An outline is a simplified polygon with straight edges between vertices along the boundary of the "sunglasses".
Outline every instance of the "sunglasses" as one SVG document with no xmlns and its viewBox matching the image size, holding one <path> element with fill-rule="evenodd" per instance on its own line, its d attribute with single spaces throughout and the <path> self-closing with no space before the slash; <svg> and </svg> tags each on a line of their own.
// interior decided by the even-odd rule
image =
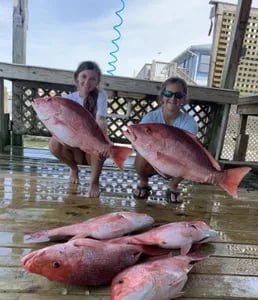
<svg viewBox="0 0 258 300">
<path fill-rule="evenodd" d="M 164 90 L 162 94 L 164 96 L 169 98 L 173 96 L 177 99 L 181 99 L 185 97 L 185 94 L 181 92 L 173 92 L 168 90 Z"/>
</svg>

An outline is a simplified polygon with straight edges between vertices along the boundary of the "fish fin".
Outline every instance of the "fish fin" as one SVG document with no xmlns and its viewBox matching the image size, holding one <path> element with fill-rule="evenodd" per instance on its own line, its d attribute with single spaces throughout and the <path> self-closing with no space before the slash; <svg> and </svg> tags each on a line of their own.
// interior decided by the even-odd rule
<svg viewBox="0 0 258 300">
<path fill-rule="evenodd" d="M 85 247 L 85 246 L 89 247 L 93 245 L 95 246 L 95 244 L 99 247 L 103 246 L 102 245 L 102 241 L 97 240 L 93 239 L 81 238 L 76 238 L 78 239 L 67 241 L 73 243 L 74 246 L 77 247 Z"/>
<path fill-rule="evenodd" d="M 202 253 L 195 251 L 190 251 L 189 253 L 188 251 L 187 258 L 188 256 L 191 261 L 192 262 L 196 262 L 206 259 L 210 257 L 210 255 Z"/>
<path fill-rule="evenodd" d="M 180 292 L 179 292 L 173 297 L 178 298 L 179 298 L 183 296 L 184 294 L 184 292 L 182 291 Z"/>
<path fill-rule="evenodd" d="M 133 150 L 132 148 L 121 146 L 115 146 L 115 145 L 111 147 L 111 156 L 115 163 L 117 165 L 119 169 L 123 170 L 124 168 L 124 162 L 127 157 L 131 154 L 132 154 Z"/>
<path fill-rule="evenodd" d="M 179 274 L 176 279 L 175 277 L 174 279 L 171 283 L 170 285 L 174 287 L 175 287 L 180 284 L 181 284 L 182 281 L 186 281 L 187 279 L 187 274 L 183 273 L 179 273 Z M 180 292 L 175 296 L 178 297 L 184 294 L 184 292 Z"/>
<path fill-rule="evenodd" d="M 243 178 L 251 169 L 250 167 L 240 167 L 236 168 L 233 168 L 224 170 L 224 174 L 225 174 L 223 181 L 219 182 L 219 186 L 221 187 L 231 195 L 232 197 L 237 198 L 237 188 Z"/>
<path fill-rule="evenodd" d="M 181 255 L 186 255 L 190 250 L 192 246 L 191 242 L 190 244 L 187 244 L 181 247 L 180 252 Z"/>
<path fill-rule="evenodd" d="M 187 130 L 182 130 L 193 140 L 191 141 L 194 141 L 198 147 L 202 149 L 202 151 L 204 151 L 213 167 L 218 171 L 221 171 L 221 166 L 219 164 L 207 149 L 199 142 L 198 141 L 194 135 L 189 132 L 185 131 Z"/>
<path fill-rule="evenodd" d="M 41 231 L 27 232 L 25 234 L 25 241 L 33 240 L 31 241 L 35 242 L 46 242 L 50 240 L 48 235 L 48 231 L 44 230 L 39 230 Z"/>
</svg>

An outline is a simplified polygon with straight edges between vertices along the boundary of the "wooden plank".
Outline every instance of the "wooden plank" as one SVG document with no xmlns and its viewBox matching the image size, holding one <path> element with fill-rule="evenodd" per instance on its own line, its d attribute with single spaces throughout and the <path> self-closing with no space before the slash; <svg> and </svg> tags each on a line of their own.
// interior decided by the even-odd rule
<svg viewBox="0 0 258 300">
<path fill-rule="evenodd" d="M 191 271 L 185 289 L 185 295 L 181 298 L 191 300 L 210 299 L 258 299 L 258 243 L 257 226 L 258 208 L 258 182 L 255 172 L 246 177 L 250 178 L 245 182 L 257 185 L 257 189 L 249 192 L 243 186 L 239 188 L 239 199 L 232 199 L 220 187 L 206 184 L 194 184 L 186 180 L 182 185 L 184 200 L 183 204 L 176 204 L 148 206 L 144 200 L 135 201 L 131 195 L 133 187 L 137 180 L 133 169 L 127 169 L 123 172 L 109 167 L 103 170 L 102 182 L 104 190 L 99 199 L 91 199 L 85 198 L 84 193 L 89 177 L 89 167 L 81 167 L 82 182 L 80 186 L 68 185 L 67 180 L 69 170 L 61 163 L 19 158 L 10 160 L 2 156 L 0 162 L 0 299 L 15 300 L 19 299 L 52 300 L 68 298 L 73 300 L 86 299 L 109 299 L 109 286 L 95 288 L 91 287 L 78 287 L 49 281 L 42 276 L 26 272 L 20 264 L 21 257 L 34 250 L 53 244 L 54 243 L 34 243 L 24 240 L 24 232 L 28 231 L 65 225 L 85 220 L 91 217 L 108 212 L 121 210 L 143 212 L 153 216 L 157 225 L 175 221 L 190 220 L 204 220 L 218 231 L 219 235 L 218 240 L 200 246 L 199 251 L 211 255 L 207 259 L 195 265 Z M 164 180 L 160 181 L 160 176 L 155 176 L 150 179 L 150 183 L 154 189 L 163 187 Z M 116 187 L 119 183 L 119 178 L 127 185 L 124 191 L 116 192 Z M 113 184 L 114 191 L 106 192 L 107 185 L 110 180 Z M 172 252 L 177 255 L 178 250 Z"/>
<path fill-rule="evenodd" d="M 258 116 L 258 103 L 253 103 L 251 104 L 242 104 L 237 106 L 237 113 L 241 115 L 247 115 L 254 116 Z"/>
<path fill-rule="evenodd" d="M 30 66 L 15 65 L 4 63 L 0 63 L 0 77 L 10 80 L 22 80 L 38 82 L 45 82 L 49 83 L 74 85 L 73 76 L 73 72 L 64 70 Z M 139 93 L 145 95 L 158 95 L 161 86 L 161 82 L 151 81 L 132 78 L 113 76 L 103 75 L 101 82 L 101 86 L 108 91 L 111 90 L 132 93 Z M 192 100 L 204 101 L 216 103 L 226 103 L 237 104 L 239 92 L 236 91 L 225 89 L 210 88 L 198 86 L 189 86 L 189 98 Z"/>
<path fill-rule="evenodd" d="M 58 295 L 54 295 L 53 297 L 49 295 L 38 295 L 34 293 L 29 293 L 24 292 L 24 293 L 19 292 L 15 293 L 8 293 L 8 294 L 0 292 L 0 299 L 7 300 L 65 300 L 69 298 L 69 300 L 80 300 L 84 299 L 89 300 L 110 300 L 110 296 L 103 296 L 103 295 L 96 297 L 98 296 L 84 295 L 69 295 L 71 294 L 65 295 L 61 295 L 63 294 Z M 196 300 L 196 298 L 185 298 L 185 300 Z"/>
<path fill-rule="evenodd" d="M 0 152 L 4 152 L 3 151 L 5 145 L 5 141 L 4 137 L 6 133 L 5 132 L 5 127 L 4 110 L 4 80 L 0 78 L 0 137 L 1 135 L 0 142 Z"/>
</svg>

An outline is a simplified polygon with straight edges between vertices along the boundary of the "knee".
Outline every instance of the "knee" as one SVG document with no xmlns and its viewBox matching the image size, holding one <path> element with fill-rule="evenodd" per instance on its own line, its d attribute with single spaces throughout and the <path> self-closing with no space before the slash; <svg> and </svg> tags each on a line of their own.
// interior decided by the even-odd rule
<svg viewBox="0 0 258 300">
<path fill-rule="evenodd" d="M 55 156 L 59 156 L 57 155 L 60 154 L 62 151 L 62 146 L 56 139 L 52 138 L 51 138 L 48 145 L 49 147 L 50 152 Z"/>
<path fill-rule="evenodd" d="M 154 169 L 152 167 L 142 156 L 138 155 L 137 155 L 135 159 L 135 168 L 136 172 L 140 175 L 147 176 L 151 175 L 154 171 Z"/>
</svg>

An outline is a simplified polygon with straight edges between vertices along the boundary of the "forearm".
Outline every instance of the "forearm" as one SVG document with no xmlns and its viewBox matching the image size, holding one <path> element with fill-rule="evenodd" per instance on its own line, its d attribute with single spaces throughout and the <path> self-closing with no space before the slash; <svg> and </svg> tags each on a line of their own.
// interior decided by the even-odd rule
<svg viewBox="0 0 258 300">
<path fill-rule="evenodd" d="M 96 120 L 97 123 L 104 133 L 107 133 L 107 122 L 105 117 L 102 117 L 98 116 L 97 115 Z"/>
</svg>

